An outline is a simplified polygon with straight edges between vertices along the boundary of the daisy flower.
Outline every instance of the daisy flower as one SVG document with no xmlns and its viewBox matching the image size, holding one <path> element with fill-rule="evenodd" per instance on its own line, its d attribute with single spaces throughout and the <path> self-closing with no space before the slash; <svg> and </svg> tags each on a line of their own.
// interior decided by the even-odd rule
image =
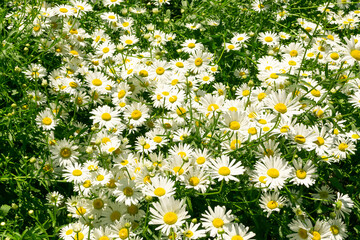
<svg viewBox="0 0 360 240">
<path fill-rule="evenodd" d="M 330 219 L 328 222 L 328 223 L 330 226 L 330 230 L 332 234 L 333 235 L 329 238 L 332 240 L 341 240 L 347 238 L 348 234 L 347 236 L 346 226 L 339 217 L 335 219 Z"/>
<path fill-rule="evenodd" d="M 186 221 L 185 225 L 182 230 L 183 236 L 187 239 L 197 239 L 201 238 L 206 237 L 206 231 L 202 229 L 199 229 L 199 228 L 201 224 L 199 223 L 195 224 L 191 222 L 189 226 L 189 223 L 187 222 Z"/>
<path fill-rule="evenodd" d="M 325 185 L 324 185 L 320 187 L 322 188 L 317 187 L 314 189 L 318 192 L 316 193 L 311 194 L 312 197 L 316 199 L 324 201 L 325 204 L 329 205 L 334 201 L 336 197 L 333 190 L 329 187 Z"/>
<path fill-rule="evenodd" d="M 228 156 L 221 156 L 220 158 L 216 158 L 216 160 L 211 160 L 209 166 L 212 171 L 211 172 L 212 175 L 214 179 L 218 179 L 220 181 L 225 180 L 227 183 L 230 179 L 231 180 L 238 182 L 240 180 L 234 176 L 243 174 L 245 172 L 245 168 L 242 166 L 240 161 L 238 162 L 235 160 L 230 161 Z"/>
<path fill-rule="evenodd" d="M 143 196 L 141 190 L 136 187 L 134 181 L 127 179 L 122 179 L 120 182 L 119 186 L 117 188 L 113 193 L 113 195 L 117 197 L 116 201 L 121 203 L 125 203 L 125 205 L 130 206 L 133 204 L 137 204 Z"/>
<path fill-rule="evenodd" d="M 334 204 L 333 203 L 334 208 L 334 212 L 335 212 L 337 217 L 341 217 L 345 218 L 345 217 L 344 213 L 348 215 L 351 211 L 351 207 L 352 208 L 354 204 L 350 197 L 349 198 L 348 194 L 344 194 L 337 192 L 337 198 Z"/>
<path fill-rule="evenodd" d="M 260 207 L 264 210 L 262 211 L 267 212 L 267 217 L 269 217 L 272 212 L 277 211 L 275 212 L 280 212 L 281 207 L 283 206 L 285 202 L 285 198 L 281 196 L 279 196 L 279 192 L 274 192 L 272 193 L 263 193 L 263 194 L 260 199 Z"/>
<path fill-rule="evenodd" d="M 57 122 L 56 118 L 54 118 L 53 114 L 49 109 L 43 110 L 45 111 L 40 112 L 36 118 L 36 122 L 38 126 L 44 130 L 54 130 L 57 124 Z"/>
<path fill-rule="evenodd" d="M 180 200 L 176 200 L 172 197 L 167 198 L 159 199 L 159 202 L 154 202 L 152 207 L 150 208 L 151 216 L 151 220 L 148 224 L 155 225 L 159 225 L 155 230 L 161 230 L 162 233 L 169 235 L 171 231 L 175 231 L 179 230 L 182 225 L 189 216 L 186 210 L 185 199 Z"/>
<path fill-rule="evenodd" d="M 191 54 L 189 59 L 187 61 L 189 65 L 189 70 L 192 71 L 197 74 L 205 71 L 208 67 L 212 58 L 212 54 L 205 52 L 202 50 L 197 50 Z"/>
<path fill-rule="evenodd" d="M 233 212 L 230 210 L 226 212 L 226 210 L 225 206 L 216 206 L 213 210 L 209 205 L 208 208 L 202 216 L 201 220 L 203 225 L 207 232 L 210 232 L 210 236 L 213 237 L 217 236 L 219 228 L 223 228 L 226 232 L 230 226 L 232 221 L 234 220 L 234 216 L 230 213 Z"/>
<path fill-rule="evenodd" d="M 57 6 L 53 8 L 53 12 L 58 16 L 63 17 L 68 17 L 73 15 L 75 13 L 72 10 L 72 6 L 68 5 L 61 5 Z"/>
<path fill-rule="evenodd" d="M 254 240 L 255 233 L 249 231 L 249 227 L 246 227 L 242 224 L 236 223 L 234 223 L 230 225 L 229 229 L 224 236 L 224 240 Z"/>
<path fill-rule="evenodd" d="M 311 228 L 310 231 L 309 235 L 311 239 L 330 239 L 331 233 L 329 224 L 327 222 L 319 220 L 317 220 L 314 227 Z"/>
<path fill-rule="evenodd" d="M 272 189 L 280 189 L 284 186 L 285 182 L 290 176 L 291 172 L 291 168 L 289 167 L 287 162 L 278 156 L 273 156 L 267 157 L 267 156 L 262 159 L 262 161 L 257 162 L 255 168 L 256 168 L 256 172 L 261 176 L 267 176 L 264 180 L 269 188 Z"/>
<path fill-rule="evenodd" d="M 75 165 L 67 165 L 64 170 L 63 176 L 68 182 L 72 182 L 75 184 L 81 184 L 88 178 L 89 178 L 88 174 L 89 174 L 88 170 L 77 163 L 73 164 Z"/>
<path fill-rule="evenodd" d="M 301 158 L 293 161 L 294 168 L 292 172 L 293 177 L 294 176 L 291 180 L 291 182 L 293 182 L 297 185 L 304 185 L 308 188 L 315 183 L 317 175 L 316 172 L 316 168 L 312 163 L 312 161 L 308 161 L 304 164 Z"/>
<path fill-rule="evenodd" d="M 149 110 L 146 105 L 139 102 L 140 103 L 134 103 L 125 107 L 124 113 L 124 117 L 130 120 L 130 124 L 136 127 L 140 126 L 144 124 L 147 118 L 149 118 L 149 113 L 148 115 Z"/>
<path fill-rule="evenodd" d="M 277 45 L 279 42 L 279 36 L 275 33 L 273 33 L 268 31 L 264 33 L 259 33 L 259 38 L 258 36 L 259 41 L 263 43 L 264 45 L 273 46 Z"/>
<path fill-rule="evenodd" d="M 295 115 L 297 115 L 301 113 L 300 106 L 301 106 L 297 98 L 292 98 L 292 93 L 287 94 L 285 90 L 279 90 L 276 92 L 274 92 L 267 97 L 264 101 L 264 103 L 267 108 L 271 108 L 276 113 L 280 114 L 280 117 L 285 119 L 290 119 Z"/>
<path fill-rule="evenodd" d="M 210 182 L 208 179 L 209 177 L 202 168 L 198 167 L 191 167 L 187 172 L 184 180 L 186 189 L 187 188 L 192 188 L 202 193 L 205 193 L 209 186 Z"/>
<path fill-rule="evenodd" d="M 181 44 L 182 48 L 182 52 L 183 51 L 187 53 L 194 53 L 198 50 L 202 50 L 203 49 L 203 45 L 201 43 L 197 43 L 195 39 L 187 39 L 189 40 L 185 40 L 185 42 Z"/>
<path fill-rule="evenodd" d="M 100 106 L 90 112 L 93 116 L 89 118 L 93 120 L 93 124 L 99 123 L 100 127 L 100 128 L 105 127 L 106 129 L 110 129 L 116 127 L 116 125 L 120 124 L 120 117 L 119 119 L 120 112 L 106 105 L 102 106 Z"/>
<path fill-rule="evenodd" d="M 287 235 L 287 237 L 291 240 L 300 240 L 309 239 L 309 232 L 312 226 L 312 224 L 310 220 L 306 218 L 304 221 L 298 220 L 293 219 L 291 223 L 287 225 L 289 226 L 289 227 L 294 233 Z"/>
<path fill-rule="evenodd" d="M 168 198 L 175 194 L 175 182 L 165 177 L 161 176 L 156 176 L 152 178 L 151 178 L 150 182 L 147 182 L 145 188 L 144 186 L 144 191 L 146 194 L 154 197 L 158 197 L 160 199 L 164 198 Z"/>
<path fill-rule="evenodd" d="M 57 141 L 55 146 L 51 148 L 52 158 L 59 162 L 60 167 L 61 166 L 65 166 L 70 165 L 73 163 L 75 163 L 78 158 L 78 146 L 75 145 L 74 142 L 70 141 L 63 139 L 65 140 L 61 140 Z"/>
</svg>

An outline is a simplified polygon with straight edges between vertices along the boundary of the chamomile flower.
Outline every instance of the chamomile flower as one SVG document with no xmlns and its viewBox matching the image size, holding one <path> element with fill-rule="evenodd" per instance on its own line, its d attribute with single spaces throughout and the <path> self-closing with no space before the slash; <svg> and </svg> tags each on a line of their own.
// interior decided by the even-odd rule
<svg viewBox="0 0 360 240">
<path fill-rule="evenodd" d="M 268 157 L 266 156 L 260 161 L 256 163 L 256 172 L 262 176 L 266 176 L 266 178 L 262 181 L 265 181 L 267 186 L 271 189 L 281 189 L 284 185 L 286 180 L 290 177 L 291 169 L 288 165 L 286 161 L 281 158 L 277 156 L 272 156 Z"/>
<path fill-rule="evenodd" d="M 118 202 L 125 203 L 125 205 L 130 206 L 133 204 L 137 204 L 143 196 L 141 190 L 135 186 L 135 182 L 131 180 L 126 179 L 122 179 L 120 182 L 119 186 L 117 188 L 113 193 L 116 197 L 116 201 Z"/>
<path fill-rule="evenodd" d="M 211 161 L 209 166 L 211 170 L 211 173 L 214 179 L 218 179 L 219 181 L 224 180 L 227 182 L 231 180 L 238 182 L 240 180 L 234 176 L 242 175 L 245 171 L 244 167 L 242 166 L 240 161 L 238 162 L 235 160 L 230 161 L 229 157 L 227 156 L 221 156 L 221 157 Z"/>
<path fill-rule="evenodd" d="M 160 202 L 154 202 L 152 207 L 150 208 L 151 216 L 151 220 L 148 224 L 155 225 L 159 225 L 155 230 L 161 230 L 162 233 L 169 235 L 171 231 L 175 231 L 179 230 L 181 226 L 189 216 L 186 210 L 185 199 L 180 200 L 176 200 L 172 197 L 167 198 L 163 198 L 158 201 Z"/>
<path fill-rule="evenodd" d="M 348 235 L 347 236 L 346 226 L 339 217 L 335 219 L 331 219 L 328 221 L 329 227 L 330 225 L 330 230 L 332 234 L 332 236 L 330 236 L 330 240 L 339 240 L 346 239 Z"/>
<path fill-rule="evenodd" d="M 259 33 L 259 38 L 258 36 L 259 41 L 263 43 L 264 45 L 273 46 L 277 45 L 279 42 L 279 36 L 275 33 L 267 31 L 268 32 L 263 33 Z"/>
<path fill-rule="evenodd" d="M 310 220 L 306 218 L 304 221 L 298 220 L 293 219 L 291 223 L 287 225 L 289 226 L 289 227 L 294 233 L 287 235 L 287 237 L 291 240 L 300 240 L 309 239 L 309 232 L 312 226 L 312 224 Z"/>
<path fill-rule="evenodd" d="M 68 182 L 72 182 L 75 184 L 82 184 L 87 177 L 88 179 L 88 176 L 87 176 L 89 173 L 87 169 L 82 167 L 80 164 L 76 163 L 73 165 L 68 165 L 65 167 L 63 176 Z"/>
<path fill-rule="evenodd" d="M 270 192 L 266 192 L 265 194 L 264 192 L 260 199 L 260 207 L 264 210 L 262 211 L 267 212 L 267 217 L 269 217 L 271 213 L 276 212 L 280 212 L 281 208 L 284 204 L 285 202 L 285 198 L 279 195 L 279 192 L 275 192 L 271 193 Z"/>
<path fill-rule="evenodd" d="M 316 178 L 317 177 L 316 173 L 316 169 L 313 165 L 311 161 L 307 161 L 304 165 L 303 160 L 299 159 L 293 161 L 294 168 L 292 173 L 294 177 L 290 181 L 293 182 L 297 185 L 304 185 L 309 188 L 311 185 L 315 184 Z"/>
<path fill-rule="evenodd" d="M 55 146 L 51 148 L 52 158 L 59 162 L 60 166 L 65 166 L 73 164 L 78 158 L 78 154 L 79 154 L 77 150 L 78 148 L 79 147 L 74 144 L 74 142 L 70 141 L 63 139 L 65 140 L 61 140 L 57 141 Z"/>
<path fill-rule="evenodd" d="M 174 181 L 171 180 L 165 177 L 160 176 L 156 176 L 152 178 L 151 177 L 151 181 L 147 183 L 145 189 L 144 187 L 144 192 L 148 195 L 155 197 L 158 197 L 159 199 L 163 198 L 167 198 L 170 197 L 175 194 L 175 190 L 174 185 L 175 185 Z"/>
<path fill-rule="evenodd" d="M 201 224 L 199 223 L 195 224 L 191 222 L 189 226 L 189 223 L 187 222 L 186 221 L 185 225 L 182 230 L 183 234 L 183 236 L 187 239 L 198 239 L 206 236 L 206 231 L 202 229 L 199 229 Z"/>
<path fill-rule="evenodd" d="M 140 103 L 134 103 L 130 105 L 128 105 L 126 106 L 124 112 L 124 117 L 128 119 L 129 119 L 131 125 L 135 126 L 135 127 L 143 125 L 148 117 L 149 117 L 149 113 L 148 115 L 149 109 L 144 104 Z"/>
<path fill-rule="evenodd" d="M 345 213 L 346 215 L 350 214 L 352 208 L 354 204 L 348 194 L 344 194 L 337 192 L 337 200 L 336 198 L 334 205 L 333 203 L 334 208 L 334 212 L 335 212 L 337 217 L 340 217 L 345 218 Z"/>
<path fill-rule="evenodd" d="M 49 109 L 47 109 L 43 111 L 39 113 L 39 114 L 36 118 L 36 122 L 38 126 L 44 130 L 54 130 L 57 124 L 57 120 Z"/>
<path fill-rule="evenodd" d="M 89 118 L 93 120 L 93 124 L 99 123 L 100 127 L 100 128 L 105 127 L 106 129 L 110 129 L 116 127 L 116 125 L 120 124 L 120 120 L 119 116 L 120 112 L 106 105 L 104 106 L 100 106 L 90 112 L 93 116 Z"/>
<path fill-rule="evenodd" d="M 325 185 L 321 186 L 321 188 L 317 187 L 314 189 L 318 192 L 311 194 L 313 198 L 323 201 L 323 203 L 328 205 L 333 203 L 332 202 L 335 200 L 336 197 L 333 190 L 329 187 Z"/>
<path fill-rule="evenodd" d="M 209 205 L 208 208 L 202 216 L 201 220 L 203 225 L 207 232 L 209 232 L 211 237 L 213 237 L 217 236 L 219 228 L 221 228 L 225 230 L 226 231 L 230 227 L 231 223 L 234 219 L 234 216 L 230 213 L 233 211 L 229 210 L 227 212 L 225 206 L 216 206 L 213 210 Z"/>
<path fill-rule="evenodd" d="M 240 223 L 234 223 L 230 225 L 229 229 L 224 236 L 224 240 L 242 240 L 240 239 L 247 240 L 254 240 L 255 233 L 249 231 L 249 227 L 247 227 Z"/>
</svg>

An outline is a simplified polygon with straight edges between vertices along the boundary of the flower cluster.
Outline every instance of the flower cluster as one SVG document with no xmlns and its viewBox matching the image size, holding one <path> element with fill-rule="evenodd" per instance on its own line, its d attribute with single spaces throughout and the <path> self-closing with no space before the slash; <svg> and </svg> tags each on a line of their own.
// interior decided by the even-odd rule
<svg viewBox="0 0 360 240">
<path fill-rule="evenodd" d="M 360 60 L 360 35 L 353 35 L 351 30 L 358 27 L 360 12 L 351 10 L 344 1 L 340 4 L 345 10 L 338 10 L 339 6 L 331 4 L 321 5 L 317 10 L 332 28 L 315 20 L 299 18 L 292 24 L 298 28 L 298 34 L 283 27 L 255 33 L 248 31 L 230 32 L 217 47 L 223 50 L 219 53 L 196 34 L 185 36 L 177 32 L 214 31 L 221 22 L 211 18 L 202 23 L 187 22 L 185 26 L 172 25 L 180 31 L 158 24 L 144 23 L 160 9 L 142 7 L 119 10 L 124 2 L 117 0 L 89 1 L 73 0 L 66 5 L 42 5 L 33 23 L 32 36 L 42 38 L 42 51 L 53 54 L 62 63 L 56 68 L 48 64 L 32 63 L 22 72 L 28 80 L 42 85 L 41 91 L 37 89 L 27 94 L 39 109 L 35 122 L 44 134 L 50 153 L 42 166 L 45 174 L 53 174 L 74 184 L 75 195 L 67 199 L 65 204 L 74 221 L 61 229 L 60 236 L 63 240 L 78 239 L 141 239 L 148 234 L 152 240 L 159 236 L 169 239 L 255 239 L 253 227 L 240 223 L 239 215 L 246 212 L 248 202 L 256 202 L 256 211 L 267 219 L 287 208 L 294 213 L 288 224 L 288 239 L 344 239 L 347 235 L 344 221 L 351 212 L 354 203 L 346 192 L 334 191 L 322 177 L 327 168 L 343 163 L 349 155 L 354 154 L 360 133 L 355 125 L 346 118 L 337 103 L 339 96 L 348 101 L 351 110 L 360 108 L 360 79 L 356 71 Z M 306 208 L 316 202 L 328 209 L 328 214 L 315 219 Z M 262 14 L 272 8 L 261 0 L 251 3 L 252 14 Z M 290 4 L 271 14 L 278 21 L 286 20 L 291 10 Z M 245 194 L 243 199 L 233 197 L 231 191 L 252 191 L 259 194 L 256 200 Z M 61 204 L 62 196 L 55 192 L 47 196 L 56 207 Z M 238 53 L 243 64 L 226 69 L 227 65 Z M 167 8 L 171 2 L 159 0 L 152 3 L 158 7 Z M 347 29 L 351 34 L 342 38 L 336 29 Z M 225 71 L 231 71 L 231 81 L 221 81 Z M 228 194 L 229 198 L 209 198 L 217 194 Z M 92 17 L 98 22 L 90 27 Z M 203 201 L 203 206 L 198 206 L 197 201 Z"/>
</svg>

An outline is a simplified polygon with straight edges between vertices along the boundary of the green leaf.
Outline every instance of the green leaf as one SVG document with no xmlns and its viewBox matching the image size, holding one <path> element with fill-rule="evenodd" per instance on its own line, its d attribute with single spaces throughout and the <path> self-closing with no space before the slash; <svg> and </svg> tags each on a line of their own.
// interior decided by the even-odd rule
<svg viewBox="0 0 360 240">
<path fill-rule="evenodd" d="M 0 209 L 1 213 L 1 215 L 2 213 L 5 217 L 11 208 L 11 206 L 5 204 L 3 205 L 2 205 Z"/>
</svg>

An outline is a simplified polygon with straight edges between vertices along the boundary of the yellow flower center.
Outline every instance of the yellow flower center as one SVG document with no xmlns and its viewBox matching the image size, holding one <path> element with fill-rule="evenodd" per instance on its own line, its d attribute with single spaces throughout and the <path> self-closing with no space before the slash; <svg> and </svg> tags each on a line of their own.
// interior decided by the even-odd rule
<svg viewBox="0 0 360 240">
<path fill-rule="evenodd" d="M 156 136 L 153 138 L 154 142 L 159 143 L 162 141 L 162 138 L 158 136 Z"/>
<path fill-rule="evenodd" d="M 108 113 L 103 113 L 101 116 L 101 118 L 105 121 L 110 121 L 111 119 L 111 115 Z"/>
<path fill-rule="evenodd" d="M 83 240 L 84 238 L 84 234 L 81 232 L 77 232 L 76 234 L 75 232 L 74 239 L 75 240 Z"/>
<path fill-rule="evenodd" d="M 68 11 L 68 9 L 64 8 L 60 8 L 59 11 L 63 13 L 67 13 Z"/>
<path fill-rule="evenodd" d="M 205 157 L 198 157 L 196 160 L 197 164 L 201 164 L 200 165 L 204 163 L 205 163 L 206 160 Z"/>
<path fill-rule="evenodd" d="M 184 235 L 188 238 L 191 238 L 193 236 L 193 232 L 191 230 L 187 230 Z"/>
<path fill-rule="evenodd" d="M 110 216 L 111 221 L 113 222 L 120 219 L 121 215 L 122 214 L 118 211 L 113 211 Z"/>
<path fill-rule="evenodd" d="M 183 68 L 184 66 L 185 65 L 181 62 L 177 62 L 176 65 L 178 68 Z"/>
<path fill-rule="evenodd" d="M 248 133 L 252 135 L 253 135 L 257 133 L 257 129 L 254 127 L 252 127 L 248 129 Z"/>
<path fill-rule="evenodd" d="M 107 53 L 111 50 L 107 47 L 106 47 L 105 48 L 104 47 L 102 51 L 104 52 L 102 53 Z"/>
<path fill-rule="evenodd" d="M 189 43 L 188 46 L 190 48 L 195 48 L 195 44 L 193 43 Z"/>
<path fill-rule="evenodd" d="M 250 91 L 248 90 L 244 90 L 242 93 L 243 96 L 248 96 L 250 93 Z"/>
<path fill-rule="evenodd" d="M 207 111 L 214 111 L 220 108 L 219 107 L 217 104 L 210 104 L 207 109 Z"/>
<path fill-rule="evenodd" d="M 134 215 L 138 213 L 139 208 L 135 205 L 132 204 L 132 205 L 127 208 L 127 212 L 131 215 Z"/>
<path fill-rule="evenodd" d="M 120 90 L 118 93 L 118 99 L 119 99 L 123 98 L 126 94 L 126 91 L 124 90 Z"/>
<path fill-rule="evenodd" d="M 181 175 L 184 173 L 184 169 L 179 166 L 177 166 L 173 168 L 173 172 L 174 171 L 176 175 L 177 172 L 180 176 Z"/>
<path fill-rule="evenodd" d="M 295 50 L 291 50 L 289 54 L 290 54 L 291 57 L 295 57 L 298 56 L 298 52 Z"/>
<path fill-rule="evenodd" d="M 82 171 L 78 169 L 74 169 L 76 170 L 73 170 L 72 175 L 75 176 L 81 176 L 82 175 Z"/>
<path fill-rule="evenodd" d="M 186 113 L 186 109 L 182 107 L 178 107 L 176 111 L 176 112 L 178 116 L 182 116 Z"/>
<path fill-rule="evenodd" d="M 233 150 L 234 150 L 240 147 L 241 143 L 241 140 L 235 140 L 237 139 L 233 140 L 232 140 L 230 144 L 230 148 Z"/>
<path fill-rule="evenodd" d="M 84 180 L 83 187 L 88 188 L 92 186 L 90 185 L 92 185 L 90 180 L 86 180 L 85 182 Z"/>
<path fill-rule="evenodd" d="M 358 61 L 360 61 L 360 51 L 356 49 L 355 49 L 351 51 L 350 54 L 350 55 Z"/>
<path fill-rule="evenodd" d="M 334 225 L 333 224 L 330 228 L 331 231 L 333 235 L 338 235 L 339 234 L 339 230 L 338 226 Z"/>
<path fill-rule="evenodd" d="M 336 60 L 340 58 L 338 57 L 340 57 L 338 53 L 334 52 L 330 54 L 331 59 Z"/>
<path fill-rule="evenodd" d="M 78 215 L 84 215 L 86 213 L 86 209 L 80 206 L 80 207 L 77 208 L 76 213 Z"/>
<path fill-rule="evenodd" d="M 68 148 L 64 148 L 62 149 L 61 149 L 60 153 L 61 157 L 65 158 L 69 158 L 71 155 L 71 150 Z"/>
<path fill-rule="evenodd" d="M 306 142 L 306 138 L 302 135 L 296 135 L 294 139 L 294 141 L 300 144 L 304 144 Z"/>
<path fill-rule="evenodd" d="M 243 240 L 243 237 L 239 235 L 235 235 L 230 239 L 233 240 Z"/>
<path fill-rule="evenodd" d="M 131 114 L 132 119 L 136 120 L 140 119 L 142 115 L 141 111 L 137 110 L 134 110 Z"/>
<path fill-rule="evenodd" d="M 296 176 L 300 179 L 305 179 L 307 175 L 306 171 L 302 169 L 298 169 L 296 172 Z"/>
<path fill-rule="evenodd" d="M 317 141 L 316 139 L 315 144 L 317 144 L 319 146 L 324 145 L 324 139 L 321 137 L 317 137 Z"/>
<path fill-rule="evenodd" d="M 234 45 L 230 45 L 229 44 L 228 49 L 232 50 L 236 47 Z"/>
<path fill-rule="evenodd" d="M 125 43 L 130 45 L 131 43 L 132 45 L 133 41 L 129 39 L 125 41 Z"/>
<path fill-rule="evenodd" d="M 265 181 L 266 176 L 261 176 L 260 175 L 259 180 L 261 183 L 266 184 L 266 179 Z"/>
<path fill-rule="evenodd" d="M 48 117 L 44 117 L 46 118 L 43 118 L 42 123 L 45 125 L 51 125 L 52 121 L 52 119 Z"/>
<path fill-rule="evenodd" d="M 129 197 L 133 195 L 134 192 L 132 188 L 130 187 L 125 187 L 123 190 L 124 195 Z"/>
<path fill-rule="evenodd" d="M 175 224 L 177 222 L 178 218 L 177 214 L 173 212 L 168 212 L 164 215 L 163 219 L 166 224 L 171 225 Z"/>
<path fill-rule="evenodd" d="M 196 58 L 195 61 L 195 65 L 197 66 L 201 66 L 203 62 L 204 61 L 200 58 Z"/>
<path fill-rule="evenodd" d="M 95 199 L 93 202 L 93 207 L 96 209 L 102 209 L 104 207 L 104 203 L 102 199 Z"/>
<path fill-rule="evenodd" d="M 285 104 L 281 103 L 277 103 L 274 107 L 274 109 L 280 113 L 284 114 L 285 113 L 287 112 L 287 108 Z"/>
<path fill-rule="evenodd" d="M 219 218 L 215 218 L 212 222 L 212 223 L 215 228 L 219 228 L 224 226 L 224 224 L 223 220 Z"/>
<path fill-rule="evenodd" d="M 320 97 L 321 95 L 320 91 L 316 89 L 312 89 L 314 90 L 311 90 L 311 94 L 315 97 Z"/>
<path fill-rule="evenodd" d="M 271 73 L 270 76 L 270 78 L 275 79 L 277 79 L 279 76 L 275 73 Z"/>
<path fill-rule="evenodd" d="M 267 42 L 272 42 L 273 40 L 273 38 L 269 36 L 267 36 L 267 38 L 266 36 L 264 40 Z"/>
<path fill-rule="evenodd" d="M 270 201 L 267 203 L 267 207 L 270 209 L 274 209 L 278 207 L 278 203 L 275 201 Z"/>
<path fill-rule="evenodd" d="M 198 177 L 191 177 L 189 180 L 189 184 L 192 186 L 197 186 L 198 185 L 200 181 Z"/>
<path fill-rule="evenodd" d="M 268 95 L 265 93 L 259 93 L 257 98 L 258 98 L 259 101 L 261 101 Z"/>
<path fill-rule="evenodd" d="M 163 194 L 164 196 L 166 192 L 164 188 L 159 187 L 154 190 L 154 194 L 159 197 L 163 196 Z"/>
<path fill-rule="evenodd" d="M 129 230 L 126 228 L 122 228 L 121 230 L 120 228 L 119 235 L 120 239 L 127 239 L 129 235 Z"/>
<path fill-rule="evenodd" d="M 169 102 L 173 103 L 177 101 L 177 97 L 178 96 L 174 95 L 169 98 Z"/>
<path fill-rule="evenodd" d="M 164 74 L 165 70 L 163 67 L 159 67 L 156 69 L 156 73 L 159 75 L 160 75 Z"/>
<path fill-rule="evenodd" d="M 110 240 L 107 236 L 103 236 L 98 239 L 99 240 Z"/>
<path fill-rule="evenodd" d="M 232 130 L 238 130 L 240 127 L 240 123 L 237 121 L 232 121 L 231 123 L 230 121 L 229 128 Z"/>
<path fill-rule="evenodd" d="M 339 150 L 344 152 L 348 147 L 349 146 L 345 143 L 340 143 L 342 144 L 339 144 L 338 148 Z"/>
<path fill-rule="evenodd" d="M 219 174 L 223 176 L 228 176 L 230 173 L 230 169 L 228 167 L 224 166 L 222 167 L 220 167 L 218 171 Z"/>
<path fill-rule="evenodd" d="M 102 85 L 102 81 L 99 79 L 93 79 L 92 82 L 93 85 L 97 86 L 101 86 Z"/>
<path fill-rule="evenodd" d="M 279 172 L 278 170 L 274 168 L 270 168 L 269 170 L 268 168 L 267 175 L 270 176 L 271 178 L 275 178 L 279 177 Z"/>
<path fill-rule="evenodd" d="M 313 237 L 312 240 L 320 240 L 321 238 L 321 236 L 319 232 L 315 231 L 312 232 Z"/>
</svg>

